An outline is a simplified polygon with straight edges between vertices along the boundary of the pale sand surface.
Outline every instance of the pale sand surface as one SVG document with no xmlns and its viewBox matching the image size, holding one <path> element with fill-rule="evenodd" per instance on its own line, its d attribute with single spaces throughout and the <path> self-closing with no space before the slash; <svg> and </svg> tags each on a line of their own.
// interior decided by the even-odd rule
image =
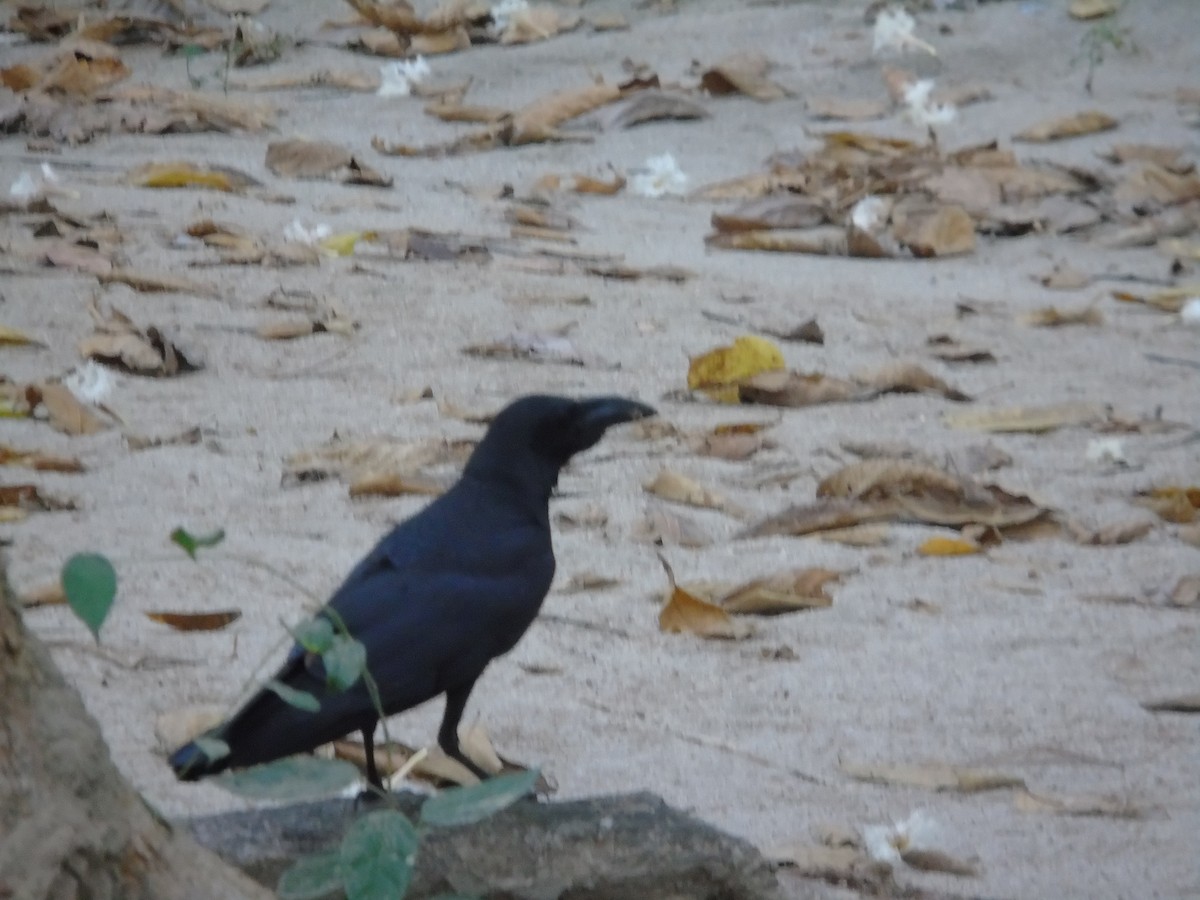
<svg viewBox="0 0 1200 900">
<path fill-rule="evenodd" d="M 281 108 L 280 134 L 340 140 L 396 181 L 389 191 L 277 179 L 262 164 L 269 135 L 113 136 L 51 156 L 27 153 L 21 137 L 0 142 L 0 185 L 47 158 L 82 196 L 71 208 L 110 211 L 123 231 L 129 264 L 211 282 L 220 298 L 143 294 L 59 272 L 0 281 L 0 322 L 41 336 L 45 350 L 2 350 L 3 373 L 16 380 L 57 375 L 78 362 L 74 344 L 91 330 L 85 302 L 97 292 L 139 322 L 164 325 L 204 352 L 205 371 L 169 381 L 123 377 L 109 401 L 136 434 L 168 435 L 200 425 L 203 443 L 130 453 L 117 431 L 70 439 L 34 422 L 6 421 L 4 442 L 80 455 L 85 475 L 34 475 L 46 491 L 76 499 L 79 509 L 2 526 L 18 590 L 52 579 L 68 553 L 93 549 L 113 557 L 122 589 L 98 656 L 79 624 L 61 607 L 27 614 L 100 722 L 119 767 L 156 807 L 173 817 L 229 809 L 239 802 L 214 787 L 176 784 L 154 732 L 157 716 L 176 707 L 229 701 L 307 598 L 256 560 L 324 596 L 388 526 L 421 506 L 423 499 L 351 500 L 342 481 L 281 487 L 283 457 L 332 437 L 475 437 L 480 429 L 400 398 L 429 385 L 435 396 L 484 412 L 523 392 L 623 393 L 656 403 L 667 421 L 688 429 L 741 419 L 775 420 L 776 447 L 740 464 L 698 457 L 682 444 L 616 432 L 564 474 L 556 512 L 602 508 L 607 525 L 556 534 L 560 585 L 584 570 L 620 579 L 610 591 L 552 594 L 524 641 L 481 679 L 468 710 L 508 756 L 544 767 L 567 797 L 646 789 L 764 847 L 808 839 L 813 825 L 882 823 L 924 808 L 940 828 L 936 848 L 981 865 L 979 880 L 898 871 L 901 883 L 965 895 L 1010 898 L 1199 896 L 1200 763 L 1194 717 L 1147 713 L 1141 700 L 1196 691 L 1200 676 L 1196 611 L 1088 602 L 1088 595 L 1161 593 L 1200 567 L 1200 554 L 1162 524 L 1128 547 L 1083 547 L 1062 538 L 1006 545 L 980 556 L 943 560 L 914 554 L 929 530 L 894 526 L 888 546 L 858 549 L 812 539 L 729 540 L 743 523 L 716 512 L 694 512 L 718 540 L 704 550 L 666 550 L 681 577 L 740 580 L 788 566 L 819 565 L 850 571 L 828 610 L 759 621 L 755 638 L 730 644 L 659 633 L 655 600 L 665 581 L 653 548 L 634 537 L 649 500 L 640 485 L 667 465 L 722 491 L 754 518 L 811 499 L 816 482 L 847 460 L 843 440 L 908 442 L 938 457 L 988 439 L 941 423 L 948 401 L 923 394 L 781 412 L 661 401 L 685 382 L 687 357 L 732 339 L 756 322 L 820 320 L 826 345 L 785 344 L 788 365 L 842 375 L 898 358 L 920 360 L 986 405 L 1089 401 L 1190 423 L 1200 421 L 1197 369 L 1149 359 L 1147 352 L 1196 360 L 1200 334 L 1168 315 L 1111 301 L 1106 283 L 1073 294 L 1049 293 L 1032 279 L 1062 260 L 1086 272 L 1167 277 L 1169 260 L 1150 249 L 1110 251 L 1090 237 L 983 238 L 974 254 L 952 260 L 887 262 L 705 250 L 712 202 L 563 196 L 555 204 L 580 220 L 579 249 L 620 254 L 632 265 L 677 264 L 697 274 L 687 284 L 528 274 L 500 255 L 487 265 L 378 262 L 331 258 L 312 268 L 185 267 L 210 253 L 167 246 L 188 223 L 210 216 L 277 236 L 293 218 L 342 230 L 411 227 L 506 236 L 505 203 L 462 191 L 512 184 L 520 194 L 544 173 L 624 171 L 669 150 L 696 186 L 758 170 L 769 153 L 816 146 L 804 105 L 806 93 L 883 96 L 861 4 L 732 5 L 702 0 L 668 15 L 629 8 L 630 32 L 571 34 L 529 47 L 478 48 L 431 61 L 438 78 L 474 78 L 469 100 L 505 107 L 596 76 L 622 80 L 621 59 L 645 61 L 669 82 L 734 50 L 757 48 L 781 64 L 774 76 L 798 95 L 775 103 L 702 99 L 712 118 L 598 134 L 596 140 L 432 160 L 384 158 L 369 148 L 372 135 L 419 144 L 461 133 L 422 114 L 422 101 L 314 90 L 265 95 Z M 1105 61 L 1090 99 L 1071 60 L 1084 26 L 1067 19 L 1063 3 L 1008 2 L 923 16 L 919 31 L 939 47 L 941 84 L 987 83 L 996 99 L 969 107 L 941 135 L 947 147 L 1002 138 L 1043 117 L 1097 107 L 1121 119 L 1119 131 L 1049 146 L 1019 146 L 1020 156 L 1103 167 L 1095 155 L 1119 140 L 1183 145 L 1195 160 L 1200 142 L 1171 99 L 1200 73 L 1200 17 L 1193 2 L 1132 2 L 1123 16 L 1141 52 Z M 991 437 L 1015 461 L 993 479 L 1094 526 L 1148 515 L 1130 497 L 1153 484 L 1197 483 L 1200 453 L 1185 432 L 1125 436 L 1126 470 L 1086 460 L 1091 430 L 1070 427 L 1050 434 Z M 1140 820 L 1021 813 L 1008 790 L 968 795 L 857 783 L 839 771 L 838 762 L 946 762 L 999 768 L 1044 794 L 1117 795 L 1145 812 Z M 182 158 L 240 167 L 297 201 L 293 206 L 198 191 L 156 192 L 123 186 L 119 176 L 132 164 Z M 334 300 L 363 327 L 350 340 L 324 334 L 285 344 L 258 340 L 263 298 L 281 286 Z M 461 346 L 569 323 L 586 367 L 465 358 Z M 225 632 L 185 636 L 145 619 L 143 610 L 230 608 L 244 615 Z M 994 351 L 998 365 L 946 368 L 924 356 L 927 336 L 948 331 Z M 262 20 L 288 34 L 317 37 L 319 20 L 345 14 L 337 4 L 276 2 Z M 1096 298 L 1106 320 L 1098 327 L 1030 329 L 1016 317 L 1042 305 L 1077 306 Z M 312 45 L 286 54 L 274 71 L 306 73 L 324 66 L 373 73 L 376 60 Z M 186 89 L 183 62 L 150 48 L 125 50 L 135 79 Z M 165 541 L 174 526 L 227 529 L 226 543 L 194 565 Z M 434 738 L 439 702 L 392 721 L 392 734 L 418 745 Z M 524 306 L 505 301 L 527 295 L 588 295 L 591 306 Z M 920 130 L 894 117 L 862 129 L 920 139 Z M 784 486 L 755 487 L 766 473 L 797 472 Z M 981 314 L 957 320 L 958 301 L 974 302 Z M 936 615 L 910 609 L 915 598 L 938 606 Z M 6 225 L 5 243 L 29 237 Z"/>
</svg>

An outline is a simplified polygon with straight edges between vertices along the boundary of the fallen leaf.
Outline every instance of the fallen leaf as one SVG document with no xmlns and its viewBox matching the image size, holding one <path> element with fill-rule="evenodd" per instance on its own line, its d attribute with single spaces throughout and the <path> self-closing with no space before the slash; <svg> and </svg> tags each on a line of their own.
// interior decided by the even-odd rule
<svg viewBox="0 0 1200 900">
<path fill-rule="evenodd" d="M 930 354 L 941 361 L 951 364 L 964 363 L 972 363 L 979 364 L 996 362 L 995 356 L 985 348 L 961 343 L 948 335 L 933 335 L 925 342 L 931 347 Z"/>
<path fill-rule="evenodd" d="M 226 192 L 234 192 L 262 184 L 241 170 L 224 167 L 213 167 L 185 162 L 149 163 L 130 170 L 126 176 L 127 182 L 135 186 L 150 188 L 203 188 Z"/>
<path fill-rule="evenodd" d="M 211 286 L 178 276 L 155 273 L 150 273 L 124 268 L 114 268 L 97 274 L 98 281 L 102 284 L 124 284 L 137 291 L 148 293 L 174 293 L 191 294 L 199 296 L 215 296 L 215 291 Z"/>
<path fill-rule="evenodd" d="M 1168 712 L 1188 714 L 1200 713 L 1200 693 L 1193 693 L 1150 701 L 1142 702 L 1142 707 L 1151 712 Z"/>
<path fill-rule="evenodd" d="M 1119 0 L 1071 0 L 1067 10 L 1071 17 L 1078 20 L 1089 20 L 1107 17 L 1114 14 L 1120 7 Z"/>
<path fill-rule="evenodd" d="M 727 213 L 714 212 L 710 221 L 714 228 L 723 233 L 778 229 L 803 229 L 815 227 L 829 222 L 829 215 L 825 204 L 817 198 L 787 193 L 752 200 Z"/>
<path fill-rule="evenodd" d="M 1036 794 L 1023 787 L 1014 794 L 1014 805 L 1017 810 L 1024 813 L 1048 813 L 1059 815 L 1082 817 L 1099 817 L 1123 819 L 1140 819 L 1144 817 L 1144 811 L 1124 800 L 1111 796 L 1057 795 Z"/>
<path fill-rule="evenodd" d="M 1081 308 L 1073 310 L 1062 310 L 1052 306 L 1040 308 L 1020 318 L 1025 324 L 1035 327 L 1058 327 L 1070 325 L 1098 325 L 1103 323 L 1103 317 L 1100 311 L 1091 306 Z"/>
<path fill-rule="evenodd" d="M 975 245 L 975 225 L 973 220 L 961 206 L 941 206 L 924 213 L 909 216 L 894 229 L 896 239 L 904 246 L 908 247 L 915 256 L 923 258 L 952 256 L 973 252 Z"/>
<path fill-rule="evenodd" d="M 129 317 L 113 307 L 106 317 L 93 302 L 89 307 L 96 330 L 92 335 L 80 341 L 78 347 L 81 356 L 135 374 L 159 377 L 180 375 L 201 368 L 200 364 L 188 358 L 180 348 L 163 336 L 157 327 L 151 326 L 144 331 L 137 328 Z"/>
<path fill-rule="evenodd" d="M 605 124 L 606 129 L 626 129 L 650 122 L 667 120 L 690 121 L 708 118 L 710 114 L 703 106 L 682 95 L 654 90 L 646 90 L 637 92 L 617 106 Z"/>
<path fill-rule="evenodd" d="M 732 345 L 719 347 L 690 359 L 687 382 L 689 390 L 701 390 L 711 398 L 720 402 L 733 403 L 738 401 L 738 384 L 759 373 L 784 369 L 783 353 L 773 342 L 753 335 L 746 335 L 735 339 Z"/>
<path fill-rule="evenodd" d="M 411 495 L 430 496 L 437 496 L 445 492 L 451 485 L 450 479 L 439 479 L 418 475 L 405 475 L 393 472 L 367 474 L 353 480 L 348 488 L 350 497 L 373 496 L 395 497 Z"/>
<path fill-rule="evenodd" d="M 16 329 L 6 326 L 0 325 L 0 346 L 18 346 L 41 345 L 41 342 Z"/>
<path fill-rule="evenodd" d="M 67 599 L 60 579 L 54 580 L 22 593 L 17 596 L 18 603 L 24 608 L 35 608 L 43 606 L 67 604 Z"/>
<path fill-rule="evenodd" d="M 51 471 L 67 473 L 76 473 L 84 471 L 82 463 L 76 458 L 58 456 L 37 451 L 22 451 L 0 443 L 0 465 L 7 465 L 24 467 L 40 471 Z"/>
<path fill-rule="evenodd" d="M 113 267 L 111 260 L 97 249 L 65 240 L 46 240 L 38 242 L 43 258 L 48 265 L 59 268 L 76 270 L 98 276 L 111 271 Z"/>
<path fill-rule="evenodd" d="M 699 548 L 711 545 L 712 539 L 703 526 L 675 511 L 657 505 L 648 509 L 643 520 L 635 526 L 634 532 L 638 539 L 664 546 L 678 546 L 688 548 Z"/>
<path fill-rule="evenodd" d="M 1136 498 L 1138 502 L 1154 511 L 1163 520 L 1177 524 L 1189 524 L 1197 520 L 1197 511 L 1200 507 L 1200 486 L 1164 486 L 1139 493 Z"/>
<path fill-rule="evenodd" d="M 766 436 L 758 432 L 749 433 L 729 432 L 716 433 L 712 432 L 700 436 L 693 444 L 695 451 L 700 455 L 732 461 L 747 460 L 770 443 Z"/>
<path fill-rule="evenodd" d="M 1102 112 L 1093 110 L 1079 113 L 1074 115 L 1041 121 L 1027 128 L 1013 136 L 1013 140 L 1029 142 L 1045 142 L 1087 135 L 1105 131 L 1116 128 L 1119 124 L 1118 120 Z"/>
<path fill-rule="evenodd" d="M 1176 607 L 1193 607 L 1200 606 L 1200 575 L 1189 575 L 1180 578 L 1170 593 L 1168 600 L 1169 605 Z"/>
<path fill-rule="evenodd" d="M 509 14 L 507 18 L 507 24 L 501 33 L 499 42 L 503 45 L 523 44 L 545 40 L 558 34 L 573 30 L 582 22 L 581 17 L 577 14 L 560 10 L 548 5 L 527 6 Z"/>
<path fill-rule="evenodd" d="M 646 492 L 666 500 L 696 507 L 720 510 L 735 515 L 733 507 L 725 497 L 704 487 L 696 481 L 681 474 L 667 469 L 662 469 L 654 479 L 644 484 L 643 488 Z"/>
<path fill-rule="evenodd" d="M 853 99 L 824 96 L 806 97 L 806 108 L 812 118 L 820 120 L 861 121 L 881 118 L 890 112 L 891 105 L 880 99 Z"/>
<path fill-rule="evenodd" d="M 854 382 L 817 373 L 782 372 L 770 371 L 751 377 L 738 385 L 738 398 L 741 402 L 793 408 L 825 403 L 853 401 L 868 399 L 875 394 Z"/>
<path fill-rule="evenodd" d="M 36 484 L 2 484 L 0 488 L 0 507 L 15 508 L 28 511 L 47 511 L 70 510 L 75 508 L 75 504 L 71 501 L 59 499 L 43 493 Z"/>
<path fill-rule="evenodd" d="M 1090 276 L 1065 264 L 1057 264 L 1048 274 L 1041 276 L 1037 279 L 1045 288 L 1052 290 L 1077 290 L 1088 286 L 1092 280 Z"/>
<path fill-rule="evenodd" d="M 787 328 L 762 327 L 758 330 L 784 341 L 809 343 L 823 346 L 825 337 L 824 331 L 819 325 L 816 318 L 810 318 L 793 327 Z"/>
<path fill-rule="evenodd" d="M 911 848 L 907 848 L 900 851 L 900 856 L 903 862 L 910 867 L 922 871 L 928 871 L 965 877 L 978 877 L 980 873 L 978 867 L 971 863 L 958 859 L 940 851 L 934 850 Z"/>
<path fill-rule="evenodd" d="M 1177 314 L 1181 311 L 1185 303 L 1191 298 L 1200 296 L 1200 284 L 1186 284 L 1147 295 L 1134 294 L 1126 291 L 1113 291 L 1112 296 L 1118 301 L 1144 304 L 1164 312 Z"/>
<path fill-rule="evenodd" d="M 915 363 L 903 362 L 895 362 L 884 366 L 876 370 L 861 374 L 856 380 L 883 393 L 936 393 L 950 400 L 961 402 L 970 400 L 970 397 L 929 372 Z"/>
<path fill-rule="evenodd" d="M 940 557 L 970 555 L 979 553 L 982 548 L 973 541 L 956 538 L 934 536 L 923 542 L 917 549 L 918 555 Z"/>
<path fill-rule="evenodd" d="M 347 149 L 330 142 L 293 139 L 268 143 L 265 163 L 270 170 L 279 176 L 301 179 L 325 179 L 347 184 L 381 187 L 391 187 L 392 179 L 381 174 L 363 163 Z"/>
<path fill-rule="evenodd" d="M 1085 425 L 1103 419 L 1103 409 L 1094 404 L 1078 403 L 1068 403 L 1037 407 L 1013 407 L 972 410 L 943 414 L 943 422 L 952 427 L 994 433 L 1043 433 L 1066 427 Z"/>
<path fill-rule="evenodd" d="M 346 336 L 351 335 L 357 327 L 357 323 L 336 315 L 332 315 L 324 318 L 300 320 L 285 320 L 261 325 L 255 330 L 258 336 L 266 340 L 289 340 L 317 333 L 328 333 Z"/>
<path fill-rule="evenodd" d="M 1128 544 L 1140 539 L 1150 532 L 1154 526 L 1153 521 L 1143 519 L 1123 522 L 1097 529 L 1088 529 L 1077 526 L 1071 526 L 1069 530 L 1078 543 L 1086 545 L 1099 546 L 1111 546 Z"/>
<path fill-rule="evenodd" d="M 241 617 L 241 610 L 226 610 L 214 612 L 202 613 L 157 612 L 149 611 L 144 614 L 152 620 L 166 625 L 178 631 L 188 632 L 201 631 L 216 631 L 224 628 Z"/>
<path fill-rule="evenodd" d="M 951 791 L 965 793 L 973 793 L 1012 788 L 1024 789 L 1025 785 L 1023 779 L 990 769 L 960 766 L 946 763 L 906 764 L 860 764 L 844 761 L 839 761 L 839 769 L 856 780 L 872 783 L 913 787 L 939 792 Z"/>
<path fill-rule="evenodd" d="M 845 229 L 837 226 L 828 226 L 806 229 L 764 229 L 730 232 L 718 232 L 705 238 L 705 243 L 710 246 L 724 249 L 807 254 L 816 255 L 847 255 L 847 241 Z"/>
<path fill-rule="evenodd" d="M 41 382 L 27 386 L 26 393 L 30 407 L 35 408 L 40 405 L 45 409 L 51 424 L 57 429 L 71 435 L 82 435 L 95 433 L 108 427 L 106 422 L 100 418 L 76 398 L 72 392 L 64 385 L 52 382 Z"/>
<path fill-rule="evenodd" d="M 843 573 L 823 568 L 791 569 L 769 577 L 754 579 L 731 589 L 715 600 L 718 606 L 731 614 L 776 615 L 801 610 L 831 607 L 833 600 L 826 592 L 825 585 L 839 581 Z"/>
<path fill-rule="evenodd" d="M 505 142 L 513 146 L 561 139 L 562 135 L 556 130 L 558 126 L 570 120 L 621 98 L 621 91 L 618 86 L 601 83 L 555 92 L 537 100 L 518 110 L 512 116 L 510 130 Z"/>
<path fill-rule="evenodd" d="M 660 555 L 660 560 L 669 579 L 669 589 L 665 603 L 659 614 L 660 631 L 671 633 L 688 633 L 704 638 L 731 639 L 743 639 L 750 636 L 751 630 L 746 624 L 735 620 L 721 607 L 698 598 L 677 586 L 674 574 L 666 560 Z"/>
<path fill-rule="evenodd" d="M 750 51 L 734 54 L 716 63 L 701 75 L 700 87 L 711 95 L 718 96 L 741 93 L 760 101 L 769 101 L 785 98 L 788 92 L 766 77 L 772 65 L 766 56 L 756 52 Z"/>
</svg>

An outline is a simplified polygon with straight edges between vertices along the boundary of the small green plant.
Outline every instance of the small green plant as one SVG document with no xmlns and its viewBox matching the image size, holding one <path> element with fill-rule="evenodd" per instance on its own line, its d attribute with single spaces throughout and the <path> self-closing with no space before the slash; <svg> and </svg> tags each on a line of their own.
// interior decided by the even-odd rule
<svg viewBox="0 0 1200 900">
<path fill-rule="evenodd" d="M 184 44 L 178 51 L 185 59 L 185 69 L 188 80 L 193 89 L 198 89 L 202 86 L 204 81 L 203 77 L 193 74 L 191 66 L 193 58 L 203 55 L 208 52 L 202 47 L 195 44 Z"/>
<path fill-rule="evenodd" d="M 88 627 L 97 643 L 99 643 L 99 632 L 112 607 L 117 592 L 117 579 L 115 570 L 108 558 L 99 554 L 76 554 L 66 561 L 61 571 L 60 579 L 68 604 L 77 617 Z"/>
<path fill-rule="evenodd" d="M 1131 30 L 1127 27 L 1116 25 L 1115 14 L 1110 18 L 1100 21 L 1088 28 L 1080 38 L 1080 49 L 1072 64 L 1085 63 L 1087 68 L 1084 86 L 1085 90 L 1090 96 L 1093 92 L 1093 85 L 1095 74 L 1106 58 L 1106 54 L 1111 50 L 1119 53 L 1130 54 L 1136 52 L 1136 47 L 1131 37 Z"/>
</svg>

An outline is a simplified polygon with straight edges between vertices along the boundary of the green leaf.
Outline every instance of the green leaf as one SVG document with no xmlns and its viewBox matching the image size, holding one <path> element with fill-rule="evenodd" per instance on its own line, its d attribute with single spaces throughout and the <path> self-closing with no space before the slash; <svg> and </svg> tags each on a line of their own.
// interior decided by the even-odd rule
<svg viewBox="0 0 1200 900">
<path fill-rule="evenodd" d="M 538 769 L 491 778 L 478 784 L 450 789 L 426 801 L 421 811 L 420 824 L 439 827 L 450 827 L 470 824 L 483 820 L 508 807 L 518 800 L 530 794 L 539 777 Z"/>
<path fill-rule="evenodd" d="M 295 802 L 326 797 L 337 793 L 360 779 L 357 767 L 343 760 L 332 760 L 300 755 L 220 775 L 213 781 L 228 791 L 252 799 L 285 800 Z"/>
<path fill-rule="evenodd" d="M 334 631 L 332 623 L 324 617 L 318 616 L 303 622 L 291 629 L 291 633 L 296 642 L 308 652 L 320 655 L 325 653 L 333 645 Z"/>
<path fill-rule="evenodd" d="M 189 59 L 206 54 L 208 52 L 203 46 L 195 44 L 185 44 L 179 48 L 179 52 L 184 56 Z"/>
<path fill-rule="evenodd" d="M 347 900 L 399 900 L 406 892 L 410 882 L 419 840 L 415 828 L 403 814 L 393 810 L 381 810 L 367 814 L 352 824 L 342 842 L 340 850 L 340 867 Z"/>
<path fill-rule="evenodd" d="M 264 683 L 264 687 L 273 692 L 288 704 L 306 712 L 317 712 L 320 708 L 320 700 L 311 693 L 293 688 L 275 679 L 271 679 Z"/>
<path fill-rule="evenodd" d="M 356 639 L 343 635 L 335 635 L 332 644 L 321 656 L 326 670 L 326 685 L 334 691 L 345 691 L 356 683 L 365 669 L 367 656 L 365 646 Z"/>
<path fill-rule="evenodd" d="M 277 894 L 281 900 L 319 900 L 341 889 L 342 883 L 339 864 L 340 856 L 338 849 L 322 853 L 300 858 L 280 876 L 277 886 Z"/>
<path fill-rule="evenodd" d="M 111 563 L 105 556 L 97 554 L 76 554 L 66 561 L 62 569 L 60 578 L 64 593 L 71 608 L 76 615 L 89 628 L 98 644 L 100 629 L 110 611 L 117 589 L 116 573 Z"/>
<path fill-rule="evenodd" d="M 213 547 L 221 543 L 225 537 L 224 529 L 218 529 L 206 535 L 197 536 L 192 534 L 182 527 L 178 527 L 170 533 L 170 540 L 179 546 L 195 561 L 197 549 Z"/>
</svg>

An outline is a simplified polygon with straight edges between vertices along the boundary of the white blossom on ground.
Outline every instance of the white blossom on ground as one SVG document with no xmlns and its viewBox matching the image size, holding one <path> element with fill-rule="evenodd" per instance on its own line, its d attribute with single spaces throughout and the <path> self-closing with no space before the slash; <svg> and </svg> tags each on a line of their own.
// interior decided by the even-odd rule
<svg viewBox="0 0 1200 900">
<path fill-rule="evenodd" d="M 907 11 L 898 7 L 890 7 L 881 11 L 876 18 L 873 36 L 873 50 L 877 54 L 884 50 L 892 50 L 903 52 L 910 48 L 916 48 L 937 57 L 937 51 L 933 46 L 914 35 L 915 21 Z"/>
<path fill-rule="evenodd" d="M 283 235 L 285 242 L 313 245 L 328 237 L 333 233 L 329 225 L 321 223 L 311 227 L 307 226 L 298 219 L 294 219 L 284 230 Z"/>
<path fill-rule="evenodd" d="M 420 83 L 431 74 L 431 68 L 422 56 L 418 56 L 413 60 L 398 60 L 380 66 L 381 83 L 377 91 L 377 96 L 410 96 L 413 86 Z"/>
<path fill-rule="evenodd" d="M 103 403 L 117 385 L 117 378 L 110 369 L 92 360 L 88 360 L 65 377 L 63 383 L 80 403 L 95 405 Z"/>
<path fill-rule="evenodd" d="M 935 102 L 931 96 L 936 83 L 931 79 L 922 79 L 913 83 L 905 90 L 903 98 L 908 118 L 916 124 L 926 126 L 945 124 L 954 120 L 957 115 L 957 110 L 953 104 Z"/>
<path fill-rule="evenodd" d="M 673 155 L 668 152 L 646 160 L 642 168 L 631 170 L 628 185 L 631 192 L 639 196 L 657 198 L 667 195 L 683 195 L 687 190 L 688 178 L 679 167 Z"/>
<path fill-rule="evenodd" d="M 888 825 L 865 826 L 862 830 L 863 840 L 868 853 L 873 859 L 894 864 L 902 861 L 902 854 L 909 851 L 932 848 L 937 830 L 936 824 L 925 810 L 918 809 L 911 813 L 908 818 Z"/>
</svg>

